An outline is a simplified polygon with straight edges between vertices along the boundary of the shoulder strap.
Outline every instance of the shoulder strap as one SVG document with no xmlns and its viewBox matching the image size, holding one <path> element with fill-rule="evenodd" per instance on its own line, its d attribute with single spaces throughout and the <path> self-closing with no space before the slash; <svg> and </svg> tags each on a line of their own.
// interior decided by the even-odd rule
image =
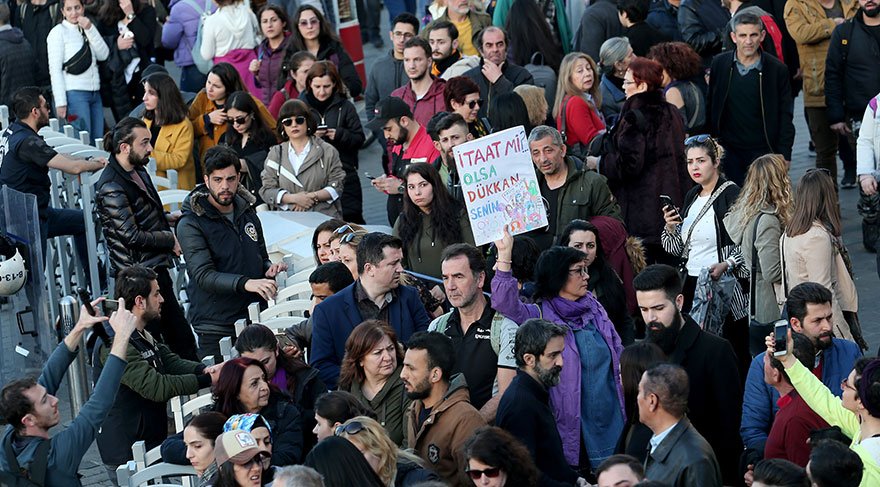
<svg viewBox="0 0 880 487">
<path fill-rule="evenodd" d="M 30 479 L 34 482 L 41 486 L 45 485 L 45 481 L 47 472 L 48 460 L 48 455 L 51 444 L 51 440 L 40 439 L 40 445 L 36 448 L 34 459 L 30 467 Z"/>
<path fill-rule="evenodd" d="M 200 6 L 195 0 L 184 0 L 182 1 L 192 7 L 195 12 L 201 16 L 209 10 L 209 4 L 210 0 L 206 0 L 206 6 L 204 7 Z"/>
<path fill-rule="evenodd" d="M 785 253 L 785 239 L 786 235 L 783 229 L 781 240 L 780 250 L 781 266 L 782 267 L 781 271 L 782 284 L 784 296 L 787 298 L 788 294 L 787 280 L 786 276 Z"/>
<path fill-rule="evenodd" d="M 734 184 L 732 181 L 726 181 L 712 194 L 707 202 L 698 214 L 694 220 L 694 224 L 688 230 L 687 236 L 684 242 L 682 259 L 686 261 L 689 255 L 689 245 L 695 225 L 706 213 L 712 206 L 717 198 L 726 190 L 726 188 Z"/>
<path fill-rule="evenodd" d="M 490 338 L 491 345 L 497 356 L 500 352 L 500 347 L 502 327 L 503 321 L 505 318 L 502 314 L 496 311 L 491 321 Z"/>
<path fill-rule="evenodd" d="M 841 43 L 842 49 L 841 58 L 844 64 L 846 63 L 848 55 L 849 49 L 849 44 L 854 28 L 854 20 L 851 18 L 846 20 L 841 28 Z"/>
<path fill-rule="evenodd" d="M 566 140 L 566 129 L 567 125 L 566 120 L 566 112 L 567 104 L 570 99 L 570 95 L 564 95 L 564 100 L 561 109 L 561 128 L 560 133 L 564 143 Z"/>
<path fill-rule="evenodd" d="M 757 249 L 755 243 L 756 241 L 758 225 L 763 213 L 759 211 L 755 222 L 753 226 L 752 253 L 752 260 L 750 272 L 750 299 L 749 297 L 750 305 L 750 318 L 754 319 L 756 312 L 756 278 L 755 278 L 758 265 L 758 258 L 759 260 Z"/>
<path fill-rule="evenodd" d="M 17 460 L 17 458 L 12 448 L 12 435 L 7 435 L 3 442 L 3 447 L 6 458 L 11 472 L 16 473 L 20 473 L 20 466 Z"/>
</svg>

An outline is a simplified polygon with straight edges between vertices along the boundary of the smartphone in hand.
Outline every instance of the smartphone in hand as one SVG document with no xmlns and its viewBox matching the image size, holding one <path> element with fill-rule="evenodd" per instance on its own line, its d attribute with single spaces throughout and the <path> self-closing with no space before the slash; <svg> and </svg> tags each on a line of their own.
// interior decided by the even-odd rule
<svg viewBox="0 0 880 487">
<path fill-rule="evenodd" d="M 789 322 L 786 320 L 777 320 L 774 324 L 774 338 L 775 346 L 774 357 L 782 356 L 787 353 L 787 338 L 789 326 Z"/>
<path fill-rule="evenodd" d="M 91 297 L 85 289 L 81 288 L 77 288 L 78 297 L 88 313 L 92 316 L 96 316 L 97 312 L 91 302 Z M 93 328 L 93 332 L 101 339 L 105 346 L 111 346 L 111 340 L 104 327 L 104 323 L 97 323 Z M 104 316 L 109 316 L 105 311 Z M 118 308 L 118 301 L 117 306 Z"/>
</svg>

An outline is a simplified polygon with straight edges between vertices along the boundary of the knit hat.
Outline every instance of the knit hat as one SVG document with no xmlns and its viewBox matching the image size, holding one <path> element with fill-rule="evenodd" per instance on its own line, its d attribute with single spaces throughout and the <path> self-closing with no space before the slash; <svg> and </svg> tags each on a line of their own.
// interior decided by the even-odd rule
<svg viewBox="0 0 880 487">
<path fill-rule="evenodd" d="M 214 448 L 215 460 L 218 466 L 230 461 L 234 464 L 243 465 L 249 462 L 256 455 L 260 454 L 261 450 L 257 446 L 257 442 L 249 432 L 241 430 L 235 430 L 224 433 L 217 437 Z"/>
</svg>

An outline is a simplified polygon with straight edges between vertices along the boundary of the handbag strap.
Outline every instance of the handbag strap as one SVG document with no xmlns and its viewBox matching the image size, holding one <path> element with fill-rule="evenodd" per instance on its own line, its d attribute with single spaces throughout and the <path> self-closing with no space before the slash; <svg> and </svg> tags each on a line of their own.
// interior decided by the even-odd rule
<svg viewBox="0 0 880 487">
<path fill-rule="evenodd" d="M 567 125 L 566 120 L 566 111 L 567 105 L 570 99 L 570 95 L 565 95 L 563 103 L 561 109 L 561 127 L 560 134 L 562 137 L 564 143 L 567 139 L 566 133 L 566 129 Z"/>
<path fill-rule="evenodd" d="M 749 297 L 750 305 L 750 319 L 754 319 L 756 312 L 756 298 L 756 274 L 759 261 L 759 258 L 756 246 L 756 242 L 758 225 L 763 214 L 763 212 L 759 212 L 753 227 L 752 250 L 752 260 L 750 274 L 750 299 Z"/>
<path fill-rule="evenodd" d="M 782 272 L 781 272 L 783 292 L 785 297 L 787 298 L 788 294 L 787 280 L 786 276 L 785 253 L 785 239 L 786 235 L 784 230 L 782 233 L 782 239 L 780 247 L 780 252 Z"/>
<path fill-rule="evenodd" d="M 689 243 L 690 243 L 693 231 L 697 223 L 708 211 L 712 206 L 717 198 L 726 190 L 726 188 L 735 184 L 731 181 L 726 181 L 712 194 L 707 202 L 698 214 L 694 220 L 694 224 L 688 229 L 688 233 L 685 241 L 684 242 L 682 259 L 686 261 L 689 255 Z"/>
</svg>

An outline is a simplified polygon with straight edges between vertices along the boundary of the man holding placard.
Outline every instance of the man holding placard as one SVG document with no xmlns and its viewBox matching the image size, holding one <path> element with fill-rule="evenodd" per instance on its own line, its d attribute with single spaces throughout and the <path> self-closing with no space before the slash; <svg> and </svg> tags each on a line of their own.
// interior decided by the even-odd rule
<svg viewBox="0 0 880 487">
<path fill-rule="evenodd" d="M 587 220 L 595 216 L 609 216 L 621 220 L 620 209 L 610 190 L 604 177 L 593 171 L 579 168 L 574 158 L 567 156 L 566 148 L 561 135 L 556 129 L 543 125 L 534 128 L 530 134 L 528 139 L 532 162 L 538 171 L 538 187 L 547 207 L 548 226 L 530 233 L 540 248 L 548 248 L 557 240 L 558 234 L 567 223 L 575 219 Z"/>
</svg>

